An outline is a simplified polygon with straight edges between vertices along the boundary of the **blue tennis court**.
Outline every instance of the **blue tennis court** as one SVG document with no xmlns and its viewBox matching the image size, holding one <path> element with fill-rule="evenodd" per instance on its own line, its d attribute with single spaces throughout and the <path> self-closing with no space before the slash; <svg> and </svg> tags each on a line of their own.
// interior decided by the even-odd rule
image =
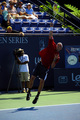
<svg viewBox="0 0 80 120">
<path fill-rule="evenodd" d="M 80 120 L 80 103 L 75 103 L 77 104 L 67 104 L 59 105 L 43 106 L 29 107 L 25 108 L 20 108 L 6 109 L 0 110 L 0 120 Z"/>
</svg>

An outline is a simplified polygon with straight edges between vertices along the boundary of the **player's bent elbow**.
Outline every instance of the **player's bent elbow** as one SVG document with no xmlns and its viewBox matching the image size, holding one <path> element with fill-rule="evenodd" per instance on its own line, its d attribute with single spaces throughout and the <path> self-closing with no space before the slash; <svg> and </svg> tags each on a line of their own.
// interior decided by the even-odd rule
<svg viewBox="0 0 80 120">
<path fill-rule="evenodd" d="M 52 70 L 56 65 L 54 64 L 52 64 L 51 66 Z"/>
</svg>

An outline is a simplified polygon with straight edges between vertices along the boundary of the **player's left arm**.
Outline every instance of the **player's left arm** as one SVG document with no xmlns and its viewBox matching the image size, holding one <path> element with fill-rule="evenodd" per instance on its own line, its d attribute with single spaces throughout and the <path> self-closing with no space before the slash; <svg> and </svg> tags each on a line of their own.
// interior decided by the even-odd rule
<svg viewBox="0 0 80 120">
<path fill-rule="evenodd" d="M 55 55 L 52 63 L 51 66 L 52 69 L 55 67 L 58 62 L 60 58 L 58 54 L 56 55 Z"/>
<path fill-rule="evenodd" d="M 55 66 L 56 66 L 55 61 L 54 59 L 51 65 L 52 70 Z"/>
</svg>

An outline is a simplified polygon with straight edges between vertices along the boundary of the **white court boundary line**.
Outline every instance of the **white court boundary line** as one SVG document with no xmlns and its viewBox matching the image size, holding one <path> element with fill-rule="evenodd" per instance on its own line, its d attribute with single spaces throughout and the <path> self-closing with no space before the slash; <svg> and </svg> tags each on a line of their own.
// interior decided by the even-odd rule
<svg viewBox="0 0 80 120">
<path fill-rule="evenodd" d="M 25 107 L 21 107 L 24 109 L 33 107 L 36 108 L 41 107 L 39 108 L 44 107 L 52 107 L 57 106 L 55 107 L 60 106 L 65 106 L 76 105 L 80 105 L 80 103 L 73 103 L 69 104 L 65 104 L 53 105 L 47 105 L 41 106 L 37 106 Z M 9 109 L 0 109 L 0 111 L 4 111 L 11 110 L 16 110 L 21 108 L 11 108 Z"/>
</svg>

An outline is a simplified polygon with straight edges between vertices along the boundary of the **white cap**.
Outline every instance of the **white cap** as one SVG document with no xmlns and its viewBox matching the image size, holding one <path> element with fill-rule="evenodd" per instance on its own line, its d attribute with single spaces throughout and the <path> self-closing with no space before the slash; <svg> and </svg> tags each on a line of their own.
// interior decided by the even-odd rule
<svg viewBox="0 0 80 120">
<path fill-rule="evenodd" d="M 31 3 L 27 3 L 27 7 L 29 5 L 31 5 Z"/>
</svg>

